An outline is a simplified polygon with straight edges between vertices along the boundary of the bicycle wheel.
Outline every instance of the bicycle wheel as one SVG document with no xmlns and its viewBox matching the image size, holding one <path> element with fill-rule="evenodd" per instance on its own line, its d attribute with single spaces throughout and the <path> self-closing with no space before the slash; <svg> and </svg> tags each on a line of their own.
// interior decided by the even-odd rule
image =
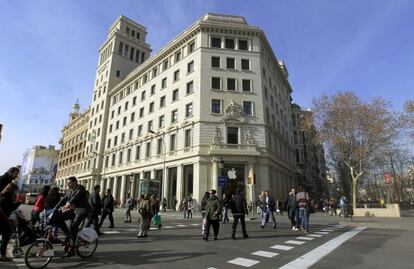
<svg viewBox="0 0 414 269">
<path fill-rule="evenodd" d="M 96 250 L 98 245 L 98 239 L 95 240 L 91 242 L 86 241 L 79 237 L 77 238 L 76 247 L 76 251 L 79 257 L 86 258 L 90 257 L 91 256 L 95 253 Z"/>
<path fill-rule="evenodd" d="M 31 244 L 28 248 L 25 253 L 25 263 L 28 268 L 35 269 L 40 269 L 46 267 L 52 259 L 54 255 L 54 252 L 52 244 L 48 241 L 44 239 L 35 242 Z"/>
</svg>

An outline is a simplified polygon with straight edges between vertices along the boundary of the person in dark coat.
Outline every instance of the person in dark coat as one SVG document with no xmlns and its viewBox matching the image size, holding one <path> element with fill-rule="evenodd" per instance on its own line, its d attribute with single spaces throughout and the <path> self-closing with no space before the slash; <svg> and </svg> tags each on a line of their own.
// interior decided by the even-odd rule
<svg viewBox="0 0 414 269">
<path fill-rule="evenodd" d="M 15 201 L 17 190 L 18 192 L 18 186 L 13 183 L 9 183 L 3 189 L 0 194 L 0 235 L 2 235 L 2 240 L 0 248 L 1 256 L 0 261 L 12 261 L 12 259 L 6 256 L 7 245 L 10 239 L 11 233 L 12 235 L 12 230 L 10 226 L 9 219 L 11 212 L 15 210 L 19 207 L 21 203 L 19 201 Z"/>
<path fill-rule="evenodd" d="M 265 224 L 269 219 L 271 216 L 273 223 L 273 228 L 275 229 L 277 226 L 276 220 L 274 214 L 275 209 L 276 205 L 274 198 L 271 196 L 269 191 L 265 191 L 265 194 L 261 201 L 262 202 L 261 206 L 263 214 L 262 221 L 260 227 L 263 229 L 265 225 Z"/>
<path fill-rule="evenodd" d="M 204 236 L 206 224 L 206 217 L 205 219 L 206 214 L 206 210 L 207 202 L 210 197 L 210 194 L 207 190 L 204 195 L 201 201 L 200 209 L 201 213 L 202 223 L 202 235 Z"/>
<path fill-rule="evenodd" d="M 102 235 L 99 228 L 99 217 L 102 213 L 102 204 L 100 194 L 100 185 L 96 185 L 94 188 L 94 192 L 89 196 L 89 203 L 91 207 L 91 211 L 88 217 L 88 221 L 86 225 L 86 227 L 90 227 L 92 223 L 93 223 L 95 231 L 96 231 L 98 235 Z"/>
<path fill-rule="evenodd" d="M 66 256 L 74 256 L 74 248 L 77 234 L 81 223 L 89 214 L 91 209 L 89 204 L 86 190 L 84 186 L 78 184 L 76 177 L 72 176 L 67 179 L 67 183 L 70 190 L 60 201 L 56 206 L 60 213 L 58 214 L 56 222 L 57 226 L 67 235 L 70 240 L 71 246 L 68 253 L 66 253 Z M 69 230 L 65 222 L 67 220 L 72 220 L 70 224 Z"/>
<path fill-rule="evenodd" d="M 216 191 L 211 189 L 210 193 L 210 197 L 207 201 L 206 210 L 206 222 L 207 220 L 205 233 L 203 239 L 207 241 L 208 241 L 209 234 L 210 230 L 210 226 L 213 226 L 214 236 L 214 240 L 217 240 L 219 231 L 220 221 L 221 205 L 220 200 L 216 195 Z"/>
<path fill-rule="evenodd" d="M 296 225 L 297 225 L 297 210 L 296 193 L 294 188 L 292 188 L 291 191 L 288 196 L 285 205 L 286 209 L 288 213 L 288 218 L 290 219 L 291 223 L 291 228 L 292 230 L 296 230 L 298 229 Z"/>
<path fill-rule="evenodd" d="M 244 238 L 248 238 L 247 231 L 246 233 L 245 217 L 248 213 L 246 200 L 245 199 L 241 193 L 242 191 L 243 190 L 239 189 L 236 195 L 231 199 L 230 206 L 233 216 L 234 221 L 232 227 L 232 239 L 235 240 L 236 238 L 235 236 L 238 223 L 239 219 L 240 220 L 242 229 L 243 237 Z"/>
<path fill-rule="evenodd" d="M 0 176 L 0 192 L 10 183 L 12 183 L 18 176 L 20 172 L 20 170 L 16 167 L 11 167 L 4 175 Z"/>
<path fill-rule="evenodd" d="M 110 226 L 107 228 L 114 228 L 114 221 L 113 217 L 114 205 L 114 198 L 111 193 L 111 189 L 107 189 L 106 195 L 103 197 L 102 202 L 102 206 L 103 210 L 101 218 L 99 223 L 99 227 L 101 228 L 104 221 L 107 216 L 109 216 Z"/>
</svg>

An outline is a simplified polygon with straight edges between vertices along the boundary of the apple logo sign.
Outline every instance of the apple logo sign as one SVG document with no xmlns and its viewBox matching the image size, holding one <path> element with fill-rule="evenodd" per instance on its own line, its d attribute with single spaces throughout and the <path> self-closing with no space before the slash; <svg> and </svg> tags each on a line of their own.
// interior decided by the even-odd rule
<svg viewBox="0 0 414 269">
<path fill-rule="evenodd" d="M 231 171 L 230 169 L 227 173 L 229 179 L 235 179 L 237 178 L 236 171 L 233 167 Z"/>
</svg>

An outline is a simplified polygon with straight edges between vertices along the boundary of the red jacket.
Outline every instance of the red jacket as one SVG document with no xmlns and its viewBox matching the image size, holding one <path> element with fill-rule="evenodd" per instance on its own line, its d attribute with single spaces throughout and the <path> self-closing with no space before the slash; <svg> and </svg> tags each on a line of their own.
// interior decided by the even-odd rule
<svg viewBox="0 0 414 269">
<path fill-rule="evenodd" d="M 33 208 L 33 211 L 41 213 L 39 212 L 42 212 L 45 208 L 45 200 L 46 200 L 44 196 L 45 195 L 40 194 L 36 199 L 35 204 Z"/>
</svg>

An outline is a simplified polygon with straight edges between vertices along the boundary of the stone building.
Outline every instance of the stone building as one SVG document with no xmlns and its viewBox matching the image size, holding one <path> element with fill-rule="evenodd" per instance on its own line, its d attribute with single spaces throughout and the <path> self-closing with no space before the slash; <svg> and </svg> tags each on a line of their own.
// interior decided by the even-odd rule
<svg viewBox="0 0 414 269">
<path fill-rule="evenodd" d="M 291 87 L 288 81 L 288 73 L 285 65 L 277 59 L 264 33 L 259 27 L 249 25 L 243 17 L 213 14 L 209 13 L 203 16 L 150 57 L 151 48 L 146 42 L 146 28 L 123 16 L 119 17 L 110 28 L 107 38 L 99 50 L 99 57 L 93 93 L 83 169 L 79 176 L 80 182 L 90 189 L 96 184 L 101 184 L 103 190 L 110 188 L 119 202 L 124 203 L 127 192 L 136 197 L 142 192 L 153 191 L 167 198 L 169 208 L 175 197 L 178 201 L 190 195 L 198 202 L 208 189 L 218 189 L 219 193 L 233 191 L 238 184 L 244 186 L 247 200 L 252 201 L 262 189 L 268 189 L 277 197 L 285 197 L 289 187 L 296 184 L 291 105 Z M 221 174 L 228 177 L 226 187 L 219 186 L 218 178 Z M 253 185 L 252 177 L 257 178 L 257 183 Z"/>
<path fill-rule="evenodd" d="M 56 185 L 61 188 L 65 189 L 67 188 L 65 179 L 66 179 L 70 176 L 76 176 L 81 171 L 84 158 L 86 142 L 86 136 L 89 122 L 90 112 L 90 108 L 81 113 L 78 101 L 73 107 L 72 111 L 69 115 L 69 122 L 62 130 L 62 136 L 59 142 L 61 146 L 56 177 Z"/>
</svg>

